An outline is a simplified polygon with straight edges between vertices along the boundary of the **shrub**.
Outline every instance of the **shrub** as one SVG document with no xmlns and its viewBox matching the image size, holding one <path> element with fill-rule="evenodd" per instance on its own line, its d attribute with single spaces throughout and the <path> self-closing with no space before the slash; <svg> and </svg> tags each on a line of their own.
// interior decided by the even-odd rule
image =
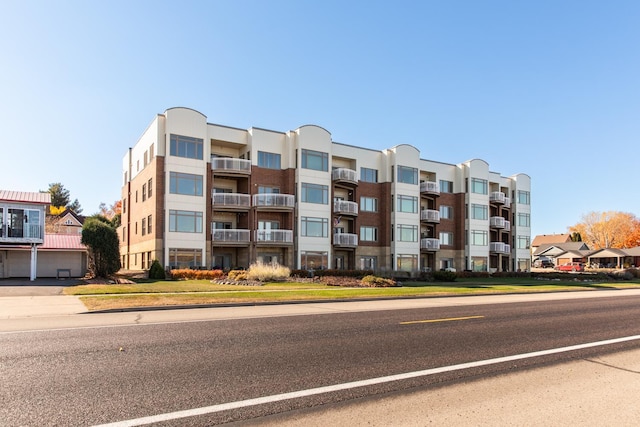
<svg viewBox="0 0 640 427">
<path fill-rule="evenodd" d="M 247 279 L 247 271 L 243 270 L 232 270 L 227 273 L 227 278 L 231 280 L 240 281 L 246 281 Z"/>
<path fill-rule="evenodd" d="M 433 276 L 435 281 L 446 282 L 453 282 L 455 281 L 457 277 L 455 272 L 449 271 L 434 271 Z"/>
<path fill-rule="evenodd" d="M 171 270 L 169 274 L 172 279 L 177 280 L 183 279 L 184 280 L 188 279 L 203 280 L 212 280 L 221 278 L 224 274 L 222 270 L 205 270 L 183 269 L 175 269 Z"/>
<path fill-rule="evenodd" d="M 388 279 L 372 275 L 367 275 L 361 279 L 361 283 L 366 286 L 375 287 L 393 287 L 397 286 L 397 282 L 392 279 Z"/>
<path fill-rule="evenodd" d="M 149 271 L 149 279 L 156 279 L 161 280 L 166 278 L 166 274 L 165 271 L 158 260 L 154 260 L 151 265 Z"/>
<path fill-rule="evenodd" d="M 259 262 L 250 266 L 246 276 L 248 280 L 255 280 L 263 282 L 266 281 L 279 281 L 284 280 L 289 277 L 291 272 L 289 268 L 278 264 L 266 264 Z"/>
</svg>

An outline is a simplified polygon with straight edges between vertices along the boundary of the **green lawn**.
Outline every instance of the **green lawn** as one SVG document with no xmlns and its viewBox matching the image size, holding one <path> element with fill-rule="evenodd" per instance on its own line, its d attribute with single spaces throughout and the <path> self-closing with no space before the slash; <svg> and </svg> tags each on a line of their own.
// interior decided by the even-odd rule
<svg viewBox="0 0 640 427">
<path fill-rule="evenodd" d="M 213 284 L 206 280 L 162 281 L 127 284 L 82 285 L 65 288 L 65 294 L 78 295 L 89 310 L 100 310 L 132 307 L 232 303 L 249 303 L 285 301 L 407 297 L 534 292 L 569 291 L 583 290 L 640 288 L 640 281 L 610 282 L 602 283 L 567 280 L 563 281 L 539 280 L 528 278 L 494 278 L 477 279 L 459 279 L 455 282 L 447 283 L 403 282 L 401 287 L 385 288 L 348 288 L 329 286 L 319 283 L 301 283 L 295 282 L 267 283 L 262 286 L 221 285 Z"/>
</svg>

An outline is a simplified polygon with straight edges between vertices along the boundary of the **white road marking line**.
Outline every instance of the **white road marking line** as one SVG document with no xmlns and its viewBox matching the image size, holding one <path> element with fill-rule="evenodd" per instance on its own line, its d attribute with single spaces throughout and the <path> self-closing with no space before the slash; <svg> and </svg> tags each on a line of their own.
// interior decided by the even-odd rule
<svg viewBox="0 0 640 427">
<path fill-rule="evenodd" d="M 375 378 L 297 391 L 203 407 L 128 420 L 100 425 L 95 427 L 123 427 L 138 426 L 201 415 L 210 414 L 235 409 L 298 398 L 368 386 L 420 377 L 507 362 L 549 355 L 636 340 L 640 340 L 640 335 L 630 336 L 545 350 L 466 363 Z"/>
</svg>

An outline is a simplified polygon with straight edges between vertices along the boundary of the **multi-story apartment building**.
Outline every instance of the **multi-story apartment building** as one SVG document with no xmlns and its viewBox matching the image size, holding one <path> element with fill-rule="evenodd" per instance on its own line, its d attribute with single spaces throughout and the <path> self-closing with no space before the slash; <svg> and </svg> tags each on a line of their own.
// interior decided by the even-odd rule
<svg viewBox="0 0 640 427">
<path fill-rule="evenodd" d="M 295 268 L 322 268 L 420 271 L 453 268 L 458 270 L 497 271 L 529 270 L 530 266 L 530 177 L 522 173 L 507 178 L 490 171 L 486 161 L 475 159 L 455 165 L 422 159 L 417 148 L 404 144 L 380 151 L 334 142 L 327 130 L 311 124 L 284 132 L 253 128 L 247 130 L 209 123 L 203 114 L 187 108 L 172 108 L 157 116 L 123 160 L 122 225 L 119 230 L 123 268 L 146 269 L 155 258 L 168 267 L 189 267 L 224 268 L 247 267 L 255 261 L 276 262 Z"/>
</svg>

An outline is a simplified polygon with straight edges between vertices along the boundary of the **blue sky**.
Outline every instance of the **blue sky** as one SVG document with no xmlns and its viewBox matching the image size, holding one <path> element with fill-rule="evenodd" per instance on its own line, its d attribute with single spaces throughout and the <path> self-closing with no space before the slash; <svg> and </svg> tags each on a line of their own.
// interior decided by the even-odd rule
<svg viewBox="0 0 640 427">
<path fill-rule="evenodd" d="M 614 210 L 640 214 L 636 175 L 640 159 L 640 1 L 521 1 L 505 0 L 357 2 L 333 1 L 53 1 L 6 0 L 0 3 L 0 123 L 4 132 L 0 160 L 0 188 L 28 191 L 46 190 L 49 183 L 60 182 L 79 200 L 86 214 L 96 213 L 100 202 L 112 203 L 120 197 L 121 161 L 128 147 L 133 146 L 155 115 L 171 107 L 184 106 L 203 112 L 210 122 L 243 128 L 255 126 L 284 132 L 309 123 L 329 129 L 335 141 L 382 150 L 404 142 L 420 148 L 423 158 L 456 164 L 472 158 L 486 159 L 492 170 L 507 176 L 524 172 L 532 177 L 532 234 L 562 233 L 588 212 Z"/>
</svg>

